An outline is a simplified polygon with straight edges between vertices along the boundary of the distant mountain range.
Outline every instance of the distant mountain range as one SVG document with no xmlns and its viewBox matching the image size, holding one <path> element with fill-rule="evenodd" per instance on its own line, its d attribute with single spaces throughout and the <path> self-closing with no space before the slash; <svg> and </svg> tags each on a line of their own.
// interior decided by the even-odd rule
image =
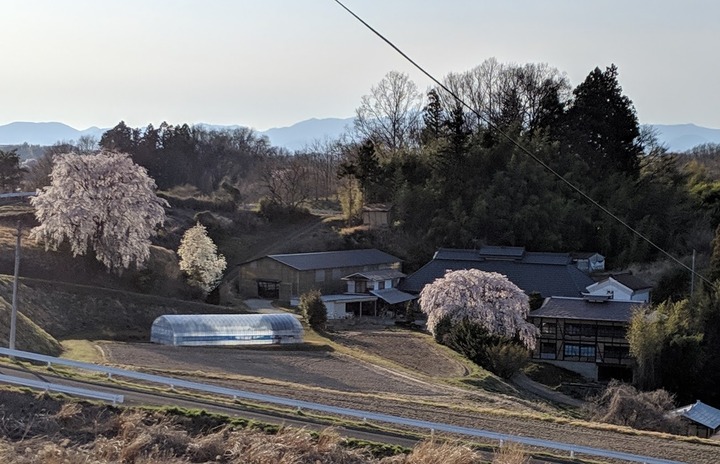
<svg viewBox="0 0 720 464">
<path fill-rule="evenodd" d="M 78 130 L 60 122 L 14 122 L 6 125 L 0 125 L 0 145 L 21 145 L 25 143 L 32 145 L 51 145 L 59 141 L 76 141 L 82 136 L 89 135 L 99 139 L 107 129 L 93 127 L 83 130 Z M 289 150 L 299 150 L 310 145 L 314 142 L 337 138 L 352 128 L 353 118 L 334 118 L 314 119 L 299 122 L 289 127 L 272 128 L 258 133 L 268 137 L 273 145 L 287 148 Z M 659 141 L 669 147 L 671 151 L 682 152 L 701 144 L 710 143 L 720 143 L 720 129 L 705 128 L 691 124 L 680 124 L 678 125 L 653 125 L 657 132 Z M 234 129 L 242 126 L 222 126 L 206 124 L 199 124 L 205 127 L 217 129 Z"/>
</svg>

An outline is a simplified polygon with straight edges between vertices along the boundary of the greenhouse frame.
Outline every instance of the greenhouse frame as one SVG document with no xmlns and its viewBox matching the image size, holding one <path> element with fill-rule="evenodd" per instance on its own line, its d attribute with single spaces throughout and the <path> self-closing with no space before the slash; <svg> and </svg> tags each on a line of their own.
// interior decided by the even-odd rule
<svg viewBox="0 0 720 464">
<path fill-rule="evenodd" d="M 272 314 L 203 314 L 181 315 L 164 315 L 157 318 L 153 323 L 151 329 L 151 342 L 167 345 L 184 346 L 250 345 L 265 344 L 290 344 L 303 342 L 303 327 L 295 315 L 284 313 Z"/>
</svg>

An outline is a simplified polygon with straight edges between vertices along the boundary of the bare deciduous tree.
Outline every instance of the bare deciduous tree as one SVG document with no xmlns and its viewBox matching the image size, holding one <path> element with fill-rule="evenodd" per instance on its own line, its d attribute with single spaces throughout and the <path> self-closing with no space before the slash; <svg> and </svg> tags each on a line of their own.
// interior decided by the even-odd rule
<svg viewBox="0 0 720 464">
<path fill-rule="evenodd" d="M 155 195 L 155 181 L 147 175 L 146 170 L 132 162 L 129 155 L 115 152 L 102 152 L 95 155 L 81 155 L 69 153 L 56 156 L 51 176 L 51 184 L 39 191 L 37 196 L 31 199 L 39 225 L 32 230 L 31 237 L 43 242 L 47 249 L 56 249 L 63 242 L 68 241 L 74 255 L 84 255 L 91 247 L 94 251 L 97 259 L 110 270 L 121 271 L 133 264 L 141 267 L 149 257 L 150 239 L 156 232 L 156 228 L 164 223 L 166 202 Z"/>
<path fill-rule="evenodd" d="M 481 271 L 476 269 L 448 271 L 445 276 L 424 287 L 420 294 L 420 308 L 428 317 L 427 325 L 433 336 L 439 322 L 448 317 L 453 324 L 466 320 L 477 323 L 488 330 L 489 334 L 502 336 L 511 339 L 517 336 L 528 349 L 534 348 L 538 331 L 534 325 L 526 321 L 529 310 L 529 298 L 523 291 L 501 274 Z"/>
<path fill-rule="evenodd" d="M 263 176 L 263 180 L 267 188 L 270 195 L 270 199 L 275 203 L 282 206 L 292 208 L 297 208 L 310 197 L 310 190 L 308 180 L 308 166 L 302 159 L 293 157 L 286 157 L 284 158 L 277 158 L 270 162 Z"/>
<path fill-rule="evenodd" d="M 525 129 L 532 129 L 538 125 L 557 101 L 564 102 L 568 100 L 570 95 L 570 85 L 564 74 L 544 63 L 530 63 L 523 65 L 499 63 L 495 58 L 490 58 L 471 70 L 461 73 L 450 73 L 444 80 L 449 89 L 470 105 L 482 117 L 472 116 L 473 127 L 485 127 L 487 120 L 496 125 L 502 125 L 510 115 Z M 447 112 L 452 111 L 456 103 L 445 91 L 438 90 Z"/>
<path fill-rule="evenodd" d="M 378 145 L 386 148 L 393 152 L 411 145 L 418 135 L 419 125 L 422 119 L 423 96 L 418 90 L 416 85 L 406 74 L 391 70 L 376 86 L 371 87 L 371 93 L 362 97 L 360 106 L 356 111 L 355 128 L 362 138 L 370 139 Z"/>
</svg>

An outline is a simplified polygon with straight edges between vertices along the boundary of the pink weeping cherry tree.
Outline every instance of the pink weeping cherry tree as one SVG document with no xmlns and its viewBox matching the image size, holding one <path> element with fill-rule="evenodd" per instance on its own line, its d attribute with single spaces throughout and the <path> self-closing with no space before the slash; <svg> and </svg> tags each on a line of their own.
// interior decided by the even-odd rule
<svg viewBox="0 0 720 464">
<path fill-rule="evenodd" d="M 73 153 L 62 154 L 54 157 L 50 185 L 41 189 L 31 201 L 35 209 L 35 215 L 40 224 L 31 231 L 31 237 L 43 243 L 46 249 L 56 249 L 64 242 L 68 242 L 74 256 L 84 255 L 92 248 L 97 259 L 109 269 L 118 273 L 132 265 L 142 267 L 150 257 L 150 239 L 164 222 L 166 201 L 157 197 L 155 193 L 156 184 L 144 168 L 134 163 L 128 154 L 111 152 L 101 152 L 93 155 L 81 155 Z"/>
<path fill-rule="evenodd" d="M 529 298 L 523 291 L 501 274 L 474 269 L 449 271 L 444 276 L 425 286 L 420 294 L 419 302 L 422 312 L 427 315 L 427 327 L 434 336 L 438 323 L 447 316 L 453 325 L 466 320 L 479 324 L 487 330 L 489 334 L 512 339 L 516 337 L 529 349 L 534 349 L 538 332 L 537 328 L 526 320 L 529 310 Z"/>
</svg>

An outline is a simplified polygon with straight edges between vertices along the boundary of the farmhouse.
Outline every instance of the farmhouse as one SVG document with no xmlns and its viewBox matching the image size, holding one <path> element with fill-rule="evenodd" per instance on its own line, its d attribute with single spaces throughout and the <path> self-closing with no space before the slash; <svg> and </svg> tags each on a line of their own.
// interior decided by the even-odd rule
<svg viewBox="0 0 720 464">
<path fill-rule="evenodd" d="M 596 296 L 606 296 L 611 299 L 622 301 L 633 301 L 647 303 L 650 301 L 650 294 L 652 286 L 641 279 L 629 273 L 621 273 L 619 274 L 613 274 L 587 287 L 587 295 Z"/>
<path fill-rule="evenodd" d="M 164 315 L 157 318 L 153 323 L 151 329 L 151 342 L 168 345 L 183 346 L 273 344 L 303 343 L 303 328 L 297 318 L 291 314 L 276 313 L 278 314 L 205 314 L 183 315 Z"/>
<path fill-rule="evenodd" d="M 479 250 L 459 249 L 439 249 L 431 261 L 409 276 L 399 285 L 403 291 L 418 294 L 424 286 L 445 275 L 448 270 L 477 269 L 488 272 L 496 272 L 504 275 L 527 294 L 538 293 L 543 297 L 557 296 L 580 297 L 588 285 L 594 284 L 593 280 L 573 264 L 569 253 L 528 252 L 522 247 L 507 247 L 483 246 Z"/>
<path fill-rule="evenodd" d="M 277 299 L 285 301 L 293 300 L 310 290 L 316 289 L 325 294 L 337 294 L 346 292 L 349 280 L 357 286 L 353 293 L 366 293 L 362 286 L 370 290 L 385 288 L 400 278 L 401 259 L 375 249 L 364 249 L 311 253 L 277 254 L 249 261 L 238 266 L 238 291 L 245 296 Z"/>
<path fill-rule="evenodd" d="M 632 359 L 629 352 L 629 344 L 626 337 L 627 329 L 635 309 L 641 302 L 613 300 L 609 298 L 588 296 L 583 298 L 557 297 L 548 297 L 540 308 L 530 313 L 529 320 L 540 329 L 537 345 L 532 357 L 577 372 L 590 379 L 607 380 L 612 378 L 623 379 L 630 379 L 632 374 Z"/>
</svg>

